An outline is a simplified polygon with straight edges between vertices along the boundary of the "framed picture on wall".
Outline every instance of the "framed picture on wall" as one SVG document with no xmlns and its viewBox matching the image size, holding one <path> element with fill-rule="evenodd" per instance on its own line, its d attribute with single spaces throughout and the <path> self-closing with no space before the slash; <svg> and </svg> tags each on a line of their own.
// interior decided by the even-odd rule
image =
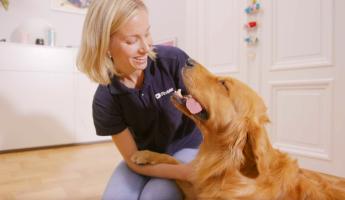
<svg viewBox="0 0 345 200">
<path fill-rule="evenodd" d="M 171 46 L 175 46 L 176 48 L 177 44 L 177 38 L 175 37 L 171 37 L 173 38 L 170 38 L 159 40 L 153 43 L 156 45 L 160 45 Z"/>
<path fill-rule="evenodd" d="M 51 0 L 51 8 L 54 10 L 65 12 L 67 12 L 79 14 L 86 14 L 88 6 L 89 6 L 92 0 Z"/>
</svg>

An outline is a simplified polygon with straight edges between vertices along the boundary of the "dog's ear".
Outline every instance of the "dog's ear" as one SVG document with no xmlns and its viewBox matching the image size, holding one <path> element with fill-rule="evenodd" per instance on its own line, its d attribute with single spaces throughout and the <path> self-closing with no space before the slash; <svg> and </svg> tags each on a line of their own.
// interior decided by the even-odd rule
<svg viewBox="0 0 345 200">
<path fill-rule="evenodd" d="M 243 150 L 245 145 L 247 141 L 248 125 L 248 118 L 243 118 L 239 119 L 232 120 L 232 121 L 228 130 L 232 131 L 231 132 L 228 136 L 228 140 L 227 144 L 229 144 L 229 146 L 228 147 L 231 153 L 231 156 L 230 156 L 234 166 L 238 169 L 244 161 L 244 157 Z"/>
<path fill-rule="evenodd" d="M 263 112 L 261 113 L 257 113 L 250 117 L 249 123 L 249 127 L 250 131 L 253 131 L 258 128 L 261 128 L 266 124 L 270 122 L 270 120 L 266 113 L 267 112 Z"/>
<path fill-rule="evenodd" d="M 252 178 L 256 178 L 259 174 L 257 154 L 259 150 L 258 148 L 260 148 L 256 142 L 260 141 L 252 138 L 253 137 L 257 138 L 260 137 L 260 132 L 264 125 L 265 124 L 269 121 L 268 117 L 264 114 L 263 115 L 259 115 L 255 116 L 253 115 L 247 117 L 244 124 L 247 127 L 241 129 L 247 133 L 245 134 L 241 134 L 247 138 L 241 138 L 244 143 L 242 152 L 243 160 L 241 163 L 240 170 L 243 175 Z"/>
<path fill-rule="evenodd" d="M 249 123 L 248 134 L 248 140 L 250 140 L 250 144 L 256 161 L 257 168 L 260 174 L 265 172 L 268 168 L 267 164 L 269 163 L 270 155 L 269 153 L 272 151 L 272 147 L 270 143 L 264 126 L 265 126 L 266 123 L 271 122 L 265 112 L 260 115 L 257 115 L 251 119 Z"/>
</svg>

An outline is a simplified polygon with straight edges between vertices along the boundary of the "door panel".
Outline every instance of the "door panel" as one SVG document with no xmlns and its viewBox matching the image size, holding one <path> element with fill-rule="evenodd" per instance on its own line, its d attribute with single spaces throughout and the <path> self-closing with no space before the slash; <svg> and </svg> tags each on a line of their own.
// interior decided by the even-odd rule
<svg viewBox="0 0 345 200">
<path fill-rule="evenodd" d="M 187 51 L 200 60 L 212 71 L 218 74 L 224 74 L 233 76 L 246 82 L 260 93 L 267 105 L 272 123 L 267 127 L 272 142 L 275 147 L 290 154 L 297 159 L 302 167 L 327 173 L 345 177 L 345 158 L 342 154 L 345 150 L 345 122 L 345 106 L 342 105 L 345 100 L 344 86 L 345 82 L 345 58 L 344 53 L 345 41 L 343 36 L 345 32 L 344 14 L 345 0 L 260 0 L 263 10 L 256 17 L 259 23 L 257 34 L 259 38 L 259 46 L 251 47 L 247 46 L 243 40 L 246 35 L 243 25 L 249 18 L 243 11 L 249 1 L 242 1 L 228 0 L 213 2 L 202 0 L 195 0 L 187 2 Z"/>
<path fill-rule="evenodd" d="M 230 73 L 241 79 L 247 79 L 245 71 L 239 71 L 241 70 L 245 70 L 245 68 L 240 69 L 242 60 L 240 51 L 244 49 L 238 47 L 243 44 L 240 41 L 242 30 L 242 16 L 239 14 L 242 7 L 241 1 L 217 0 L 217 2 L 202 0 L 193 0 L 191 1 L 187 1 L 187 39 L 186 43 L 188 53 L 215 73 L 222 74 L 228 74 Z"/>
<path fill-rule="evenodd" d="M 337 169 L 338 165 L 345 165 L 336 161 L 341 159 L 341 154 L 337 153 L 345 150 L 342 145 L 335 145 L 340 136 L 335 123 L 337 108 L 335 108 L 337 95 L 343 92 L 337 88 L 344 80 L 336 79 L 338 65 L 334 58 L 335 52 L 342 50 L 333 46 L 343 38 L 334 37 L 336 22 L 334 1 L 324 0 L 281 0 L 277 1 L 264 0 L 265 14 L 263 18 L 264 28 L 262 34 L 263 42 L 262 78 L 261 93 L 268 105 L 272 123 L 269 127 L 271 139 L 275 147 L 291 154 L 298 159 L 302 167 L 341 176 L 345 176 L 344 170 Z"/>
</svg>

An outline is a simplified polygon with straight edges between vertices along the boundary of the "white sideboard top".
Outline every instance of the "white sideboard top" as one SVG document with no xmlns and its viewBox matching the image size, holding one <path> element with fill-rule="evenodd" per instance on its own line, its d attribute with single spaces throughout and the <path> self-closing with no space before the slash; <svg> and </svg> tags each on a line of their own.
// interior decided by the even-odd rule
<svg viewBox="0 0 345 200">
<path fill-rule="evenodd" d="M 10 43 L 0 43 L 0 70 L 30 71 L 49 71 L 58 72 L 73 71 L 77 71 L 75 63 L 78 50 L 78 47 L 55 47 L 35 45 L 26 44 Z"/>
</svg>

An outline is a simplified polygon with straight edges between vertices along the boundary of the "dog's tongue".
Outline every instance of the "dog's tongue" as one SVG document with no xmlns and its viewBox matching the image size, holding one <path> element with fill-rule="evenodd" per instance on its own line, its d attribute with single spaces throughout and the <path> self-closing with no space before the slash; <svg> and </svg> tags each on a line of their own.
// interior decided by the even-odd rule
<svg viewBox="0 0 345 200">
<path fill-rule="evenodd" d="M 192 114 L 196 114 L 202 111 L 202 108 L 200 104 L 192 97 L 187 97 L 186 102 L 186 107 L 189 111 Z"/>
</svg>

